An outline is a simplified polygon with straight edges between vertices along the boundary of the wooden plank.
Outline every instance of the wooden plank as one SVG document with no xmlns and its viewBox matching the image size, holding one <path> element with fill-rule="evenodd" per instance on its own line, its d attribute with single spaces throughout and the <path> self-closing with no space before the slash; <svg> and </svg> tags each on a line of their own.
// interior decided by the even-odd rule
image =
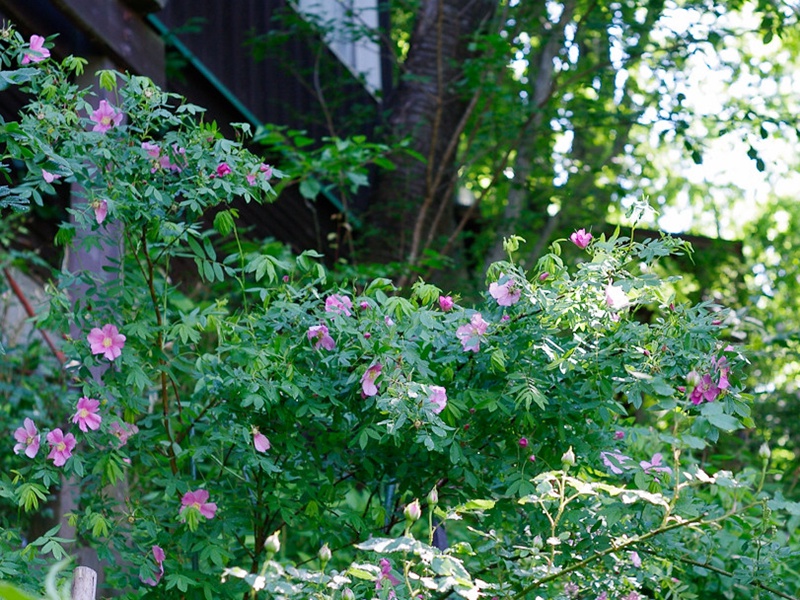
<svg viewBox="0 0 800 600">
<path fill-rule="evenodd" d="M 87 567 L 79 566 L 74 569 L 73 576 L 73 581 L 71 590 L 72 600 L 95 600 L 95 594 L 97 578 L 97 573 L 92 569 Z"/>
<path fill-rule="evenodd" d="M 165 68 L 164 43 L 160 36 L 150 28 L 142 16 L 130 8 L 120 0 L 105 0 L 101 3 L 94 0 L 54 0 L 54 4 L 62 10 L 76 25 L 104 47 L 121 67 L 137 74 L 148 76 L 161 86 L 165 84 Z"/>
</svg>

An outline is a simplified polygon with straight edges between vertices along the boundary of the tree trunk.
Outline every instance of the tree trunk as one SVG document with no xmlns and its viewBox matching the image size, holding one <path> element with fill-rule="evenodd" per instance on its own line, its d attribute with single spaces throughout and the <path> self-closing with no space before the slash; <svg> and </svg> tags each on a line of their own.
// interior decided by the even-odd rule
<svg viewBox="0 0 800 600">
<path fill-rule="evenodd" d="M 457 173 L 454 160 L 458 141 L 472 103 L 460 94 L 455 85 L 463 75 L 463 61 L 470 57 L 469 44 L 470 36 L 489 20 L 498 4 L 498 0 L 422 0 L 410 42 L 408 58 L 403 66 L 404 76 L 397 89 L 388 99 L 389 123 L 394 140 L 408 139 L 410 149 L 424 157 L 424 161 L 400 152 L 392 158 L 398 169 L 384 174 L 379 182 L 368 219 L 372 230 L 367 237 L 366 246 L 370 259 L 384 262 L 401 261 L 416 265 L 428 240 L 452 232 L 454 228 L 453 203 Z"/>
</svg>

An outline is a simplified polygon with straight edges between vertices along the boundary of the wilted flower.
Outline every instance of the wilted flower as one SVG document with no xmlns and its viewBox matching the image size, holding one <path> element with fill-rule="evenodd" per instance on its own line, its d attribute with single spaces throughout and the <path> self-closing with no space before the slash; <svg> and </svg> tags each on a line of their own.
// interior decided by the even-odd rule
<svg viewBox="0 0 800 600">
<path fill-rule="evenodd" d="M 93 202 L 91 206 L 94 212 L 96 221 L 98 224 L 102 224 L 106 217 L 108 212 L 108 204 L 106 200 L 102 199 Z"/>
<path fill-rule="evenodd" d="M 111 423 L 110 430 L 111 434 L 118 438 L 119 442 L 118 447 L 121 447 L 125 445 L 130 437 L 139 432 L 138 426 L 132 423 L 128 423 L 115 421 Z"/>
<path fill-rule="evenodd" d="M 253 439 L 254 446 L 257 451 L 262 453 L 265 452 L 271 448 L 270 442 L 267 437 L 263 434 L 259 432 L 258 428 L 253 427 L 252 431 Z"/>
<path fill-rule="evenodd" d="M 334 350 L 335 346 L 335 342 L 329 334 L 328 327 L 324 325 L 310 326 L 307 332 L 308 340 L 314 342 L 314 349 L 318 349 L 321 347 L 327 350 Z"/>
<path fill-rule="evenodd" d="M 615 450 L 613 451 L 605 451 L 600 453 L 601 458 L 604 465 L 609 468 L 610 471 L 615 474 L 623 474 L 624 464 L 631 458 Z"/>
<path fill-rule="evenodd" d="M 384 580 L 388 580 L 393 586 L 400 584 L 400 580 L 395 577 L 391 574 L 391 564 L 389 560 L 383 557 L 379 562 L 381 571 L 376 583 L 375 590 L 381 590 Z"/>
<path fill-rule="evenodd" d="M 621 287 L 609 283 L 605 289 L 605 301 L 608 307 L 613 310 L 620 310 L 630 306 L 631 302 Z"/>
<path fill-rule="evenodd" d="M 152 552 L 159 570 L 155 575 L 155 578 L 140 579 L 145 585 L 156 586 L 164 575 L 164 568 L 163 563 L 165 559 L 165 552 L 160 546 L 154 545 L 152 548 Z"/>
<path fill-rule="evenodd" d="M 56 180 L 61 178 L 61 175 L 48 172 L 47 170 L 42 169 L 42 176 L 46 183 L 51 183 Z"/>
</svg>

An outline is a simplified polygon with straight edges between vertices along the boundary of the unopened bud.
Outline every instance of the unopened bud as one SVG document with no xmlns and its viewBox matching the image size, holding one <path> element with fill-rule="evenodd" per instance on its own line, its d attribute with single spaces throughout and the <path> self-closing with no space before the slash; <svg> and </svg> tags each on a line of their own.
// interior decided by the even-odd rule
<svg viewBox="0 0 800 600">
<path fill-rule="evenodd" d="M 771 451 L 767 443 L 765 441 L 760 447 L 758 453 L 759 457 L 765 461 L 769 460 L 771 455 Z"/>
<path fill-rule="evenodd" d="M 562 464 L 566 469 L 574 465 L 576 461 L 576 457 L 573 450 L 571 446 L 570 446 L 569 450 L 563 454 L 561 460 Z"/>
<path fill-rule="evenodd" d="M 701 377 L 697 371 L 693 370 L 686 375 L 686 380 L 689 385 L 694 386 L 698 385 L 701 381 Z"/>
<path fill-rule="evenodd" d="M 343 588 L 341 596 L 342 600 L 355 600 L 355 595 L 353 591 L 349 588 Z"/>
<path fill-rule="evenodd" d="M 331 560 L 332 554 L 330 548 L 326 542 L 318 551 L 318 557 L 320 562 L 324 565 Z"/>
<path fill-rule="evenodd" d="M 439 499 L 438 493 L 438 489 L 435 485 L 430 491 L 427 496 L 427 501 L 430 506 L 437 506 Z"/>
<path fill-rule="evenodd" d="M 279 552 L 281 547 L 279 536 L 279 531 L 276 531 L 265 540 L 264 547 L 268 553 L 275 554 Z"/>
<path fill-rule="evenodd" d="M 404 515 L 407 521 L 412 522 L 417 521 L 421 516 L 421 508 L 418 500 L 416 499 L 406 506 L 404 511 Z"/>
</svg>

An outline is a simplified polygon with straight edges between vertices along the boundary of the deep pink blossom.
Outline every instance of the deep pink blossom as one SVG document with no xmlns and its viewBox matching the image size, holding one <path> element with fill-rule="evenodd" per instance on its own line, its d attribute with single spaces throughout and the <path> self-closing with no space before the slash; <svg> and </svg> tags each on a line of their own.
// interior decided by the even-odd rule
<svg viewBox="0 0 800 600">
<path fill-rule="evenodd" d="M 325 307 L 326 312 L 332 313 L 343 314 L 346 316 L 351 316 L 352 302 L 349 297 L 338 294 L 332 294 L 326 298 Z"/>
<path fill-rule="evenodd" d="M 588 246 L 592 239 L 592 234 L 584 230 L 586 229 L 579 229 L 571 234 L 570 239 L 575 245 L 582 249 L 584 249 Z"/>
<path fill-rule="evenodd" d="M 94 211 L 97 224 L 102 224 L 106 217 L 108 212 L 108 204 L 106 200 L 102 199 L 92 202 L 92 207 Z"/>
<path fill-rule="evenodd" d="M 615 440 L 621 440 L 625 438 L 625 432 L 621 430 L 617 430 L 616 432 L 615 430 L 614 436 L 613 436 Z"/>
<path fill-rule="evenodd" d="M 86 432 L 90 429 L 95 430 L 99 429 L 102 419 L 98 412 L 100 403 L 98 400 L 85 397 L 81 397 L 78 401 L 77 406 L 77 412 L 73 417 L 72 422 L 78 424 L 81 431 Z"/>
<path fill-rule="evenodd" d="M 625 467 L 625 463 L 631 459 L 627 456 L 616 450 L 601 452 L 600 455 L 603 463 L 613 474 L 622 474 Z"/>
<path fill-rule="evenodd" d="M 631 302 L 622 288 L 609 283 L 605 288 L 605 301 L 607 306 L 612 310 L 620 310 L 630 306 Z"/>
<path fill-rule="evenodd" d="M 550 273 L 545 271 L 539 275 L 539 280 L 540 282 L 544 282 L 550 275 Z"/>
<path fill-rule="evenodd" d="M 181 501 L 182 505 L 179 513 L 183 513 L 187 508 L 195 508 L 199 511 L 201 515 L 208 519 L 212 519 L 215 515 L 217 508 L 216 503 L 208 502 L 209 496 L 208 490 L 203 489 L 199 489 L 195 491 L 190 491 L 184 494 Z"/>
<path fill-rule="evenodd" d="M 652 457 L 650 461 L 641 461 L 640 464 L 645 473 L 660 472 L 672 473 L 672 469 L 667 466 L 662 466 L 663 457 L 661 453 L 655 453 Z"/>
<path fill-rule="evenodd" d="M 524 437 L 521 437 L 518 442 L 519 446 L 523 448 L 527 447 L 529 443 L 528 439 Z"/>
<path fill-rule="evenodd" d="M 216 169 L 216 177 L 224 177 L 232 173 L 232 168 L 225 162 L 221 162 Z"/>
<path fill-rule="evenodd" d="M 255 426 L 252 430 L 254 447 L 257 451 L 262 453 L 265 452 L 271 448 L 270 442 L 267 437 L 258 430 Z"/>
<path fill-rule="evenodd" d="M 55 466 L 59 467 L 63 466 L 72 455 L 72 451 L 75 447 L 76 443 L 75 437 L 70 433 L 64 434 L 59 427 L 47 434 L 46 439 L 51 448 L 47 458 L 54 461 Z"/>
<path fill-rule="evenodd" d="M 50 57 L 50 51 L 43 46 L 45 39 L 44 37 L 37 35 L 31 35 L 29 44 L 30 50 L 24 52 L 23 58 L 21 62 L 23 65 L 31 63 L 36 63 L 44 60 Z"/>
<path fill-rule="evenodd" d="M 321 347 L 330 351 L 335 349 L 335 342 L 329 334 L 328 327 L 324 325 L 310 326 L 307 332 L 308 340 L 314 342 L 314 348 L 318 349 Z"/>
<path fill-rule="evenodd" d="M 126 336 L 119 333 L 118 328 L 111 324 L 106 324 L 101 328 L 93 328 L 87 338 L 93 354 L 101 354 L 107 359 L 112 361 L 120 356 L 126 340 Z"/>
<path fill-rule="evenodd" d="M 23 451 L 28 458 L 34 458 L 38 452 L 40 445 L 40 435 L 33 421 L 29 418 L 25 418 L 23 426 L 18 428 L 14 434 L 14 439 L 18 442 L 14 447 L 14 453 L 18 454 Z"/>
<path fill-rule="evenodd" d="M 700 404 L 704 401 L 709 402 L 713 402 L 720 393 L 720 389 L 713 380 L 710 374 L 706 374 L 701 377 L 691 393 L 690 398 L 691 402 L 696 405 Z"/>
<path fill-rule="evenodd" d="M 145 585 L 156 586 L 164 575 L 164 568 L 163 563 L 165 559 L 165 552 L 160 546 L 155 545 L 151 548 L 156 564 L 159 569 L 157 573 L 155 573 L 155 578 L 140 579 Z"/>
<path fill-rule="evenodd" d="M 380 575 L 376 581 L 375 590 L 381 590 L 384 580 L 388 580 L 392 586 L 396 586 L 400 584 L 400 580 L 395 577 L 391 574 L 391 564 L 389 560 L 383 557 L 379 562 L 381 569 Z"/>
<path fill-rule="evenodd" d="M 472 317 L 470 323 L 462 326 L 457 329 L 456 334 L 461 342 L 464 351 L 479 352 L 480 339 L 485 333 L 489 324 L 484 321 L 480 313 L 475 313 Z"/>
<path fill-rule="evenodd" d="M 519 301 L 521 291 L 515 280 L 502 274 L 500 281 L 491 283 L 489 287 L 489 293 L 497 302 L 501 306 L 510 306 Z"/>
<path fill-rule="evenodd" d="M 453 308 L 454 304 L 453 298 L 450 296 L 440 296 L 438 301 L 440 309 L 445 312 L 449 311 Z"/>
<path fill-rule="evenodd" d="M 105 100 L 101 100 L 97 109 L 91 115 L 90 120 L 96 122 L 91 131 L 104 133 L 112 128 L 121 125 L 123 114 L 114 110 L 114 108 Z"/>
<path fill-rule="evenodd" d="M 111 422 L 110 430 L 111 434 L 118 438 L 118 448 L 125 445 L 130 437 L 138 433 L 139 429 L 135 424 L 117 421 Z"/>
<path fill-rule="evenodd" d="M 56 180 L 61 178 L 61 175 L 57 174 L 51 173 L 43 169 L 42 172 L 42 176 L 46 183 L 51 183 Z"/>
<path fill-rule="evenodd" d="M 380 363 L 376 363 L 368 368 L 361 378 L 362 392 L 365 397 L 375 396 L 378 392 L 377 386 L 375 382 L 380 375 L 382 370 L 382 366 Z"/>
<path fill-rule="evenodd" d="M 444 387 L 436 385 L 429 386 L 430 391 L 429 400 L 436 406 L 432 409 L 435 414 L 439 414 L 445 409 L 447 402 L 446 390 Z"/>
</svg>

